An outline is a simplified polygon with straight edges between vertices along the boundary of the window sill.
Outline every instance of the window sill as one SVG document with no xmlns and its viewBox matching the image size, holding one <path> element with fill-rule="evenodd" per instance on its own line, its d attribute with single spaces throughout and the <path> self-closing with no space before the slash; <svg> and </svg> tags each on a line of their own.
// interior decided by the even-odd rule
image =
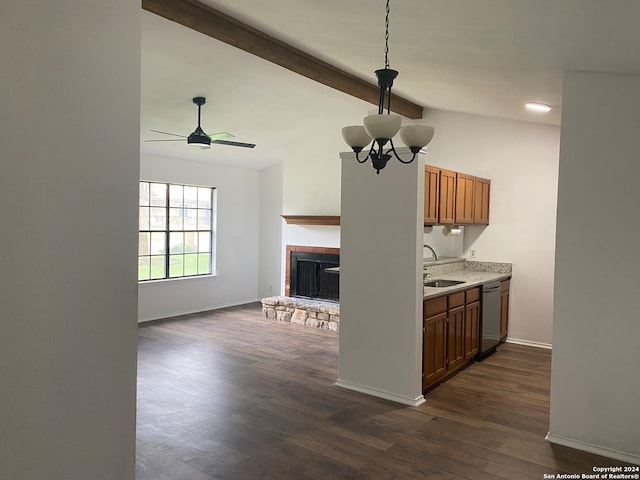
<svg viewBox="0 0 640 480">
<path fill-rule="evenodd" d="M 210 274 L 206 275 L 202 275 L 185 277 L 170 278 L 156 279 L 152 280 L 138 281 L 138 286 L 153 285 L 164 283 L 172 283 L 174 282 L 199 280 L 215 278 L 219 275 L 216 274 Z"/>
</svg>

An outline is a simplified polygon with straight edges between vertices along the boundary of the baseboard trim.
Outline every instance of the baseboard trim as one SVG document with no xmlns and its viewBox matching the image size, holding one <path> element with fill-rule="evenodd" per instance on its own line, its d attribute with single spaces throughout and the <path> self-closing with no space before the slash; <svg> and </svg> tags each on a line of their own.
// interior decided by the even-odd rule
<svg viewBox="0 0 640 480">
<path fill-rule="evenodd" d="M 402 396 L 385 391 L 353 383 L 338 379 L 335 383 L 335 386 L 360 393 L 380 398 L 404 405 L 409 406 L 416 407 L 425 403 L 426 401 L 423 395 L 414 398 L 410 398 Z"/>
<path fill-rule="evenodd" d="M 138 323 L 142 323 L 157 320 L 170 318 L 189 314 L 198 313 L 230 307 L 252 303 L 259 302 L 259 299 L 255 298 L 256 299 L 248 299 L 220 304 L 205 306 L 193 309 L 189 309 L 171 312 L 167 312 L 151 315 L 138 317 Z"/>
<path fill-rule="evenodd" d="M 640 455 L 633 454 L 612 449 L 605 447 L 584 442 L 559 435 L 547 433 L 545 440 L 551 443 L 579 450 L 617 460 L 637 465 L 640 465 Z"/>
<path fill-rule="evenodd" d="M 511 343 L 521 345 L 547 349 L 552 349 L 552 344 L 539 342 L 535 342 L 526 340 L 516 339 L 509 337 L 506 339 L 506 343 Z"/>
</svg>

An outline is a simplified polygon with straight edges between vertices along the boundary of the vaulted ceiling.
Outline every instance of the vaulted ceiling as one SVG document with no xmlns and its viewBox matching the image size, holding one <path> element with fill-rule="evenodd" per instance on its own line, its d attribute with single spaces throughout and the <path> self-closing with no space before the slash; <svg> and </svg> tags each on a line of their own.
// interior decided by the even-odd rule
<svg viewBox="0 0 640 480">
<path fill-rule="evenodd" d="M 555 125 L 560 125 L 563 69 L 640 75 L 640 28 L 640 3 L 636 0 L 391 0 L 389 56 L 391 67 L 401 72 L 393 87 L 396 93 L 426 109 L 446 110 Z M 259 169 L 279 161 L 288 142 L 313 133 L 316 121 L 326 115 L 334 118 L 343 101 L 346 111 L 362 110 L 362 116 L 375 107 L 181 25 L 144 11 L 142 15 L 142 65 L 141 146 L 142 152 Z M 370 83 L 375 83 L 374 70 L 384 66 L 384 0 L 207 0 L 202 2 Z M 152 129 L 187 135 L 195 128 L 197 110 L 190 98 L 199 95 L 208 97 L 203 112 L 203 127 L 208 134 L 220 131 L 232 132 L 238 141 L 258 143 L 253 150 L 218 145 L 203 153 L 178 142 L 149 143 L 144 140 L 171 138 L 148 131 Z M 544 115 L 529 112 L 522 107 L 526 101 L 539 101 L 553 106 L 552 112 Z M 340 136 L 340 126 L 355 122 L 351 116 L 335 126 L 335 136 Z"/>
</svg>

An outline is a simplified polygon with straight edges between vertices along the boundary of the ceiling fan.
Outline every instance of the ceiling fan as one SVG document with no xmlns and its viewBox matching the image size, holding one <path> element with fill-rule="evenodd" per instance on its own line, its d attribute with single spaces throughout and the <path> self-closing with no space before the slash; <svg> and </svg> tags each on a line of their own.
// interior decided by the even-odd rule
<svg viewBox="0 0 640 480">
<path fill-rule="evenodd" d="M 201 148 L 209 148 L 212 143 L 217 144 L 249 148 L 254 148 L 256 144 L 231 141 L 227 139 L 235 137 L 231 134 L 226 132 L 221 132 L 210 135 L 206 134 L 201 127 L 201 108 L 206 102 L 206 97 L 196 97 L 191 100 L 198 108 L 198 123 L 196 128 L 191 134 L 187 136 L 155 130 L 149 130 L 160 134 L 173 136 L 180 138 L 172 139 L 146 140 L 145 142 L 161 142 L 182 141 L 186 138 L 187 144 L 197 146 Z"/>
</svg>

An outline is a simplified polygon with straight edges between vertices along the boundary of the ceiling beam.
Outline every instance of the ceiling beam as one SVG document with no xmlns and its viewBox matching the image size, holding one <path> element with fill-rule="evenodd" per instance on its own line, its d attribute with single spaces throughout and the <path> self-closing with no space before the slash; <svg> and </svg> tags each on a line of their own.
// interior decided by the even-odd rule
<svg viewBox="0 0 640 480">
<path fill-rule="evenodd" d="M 142 0 L 142 8 L 146 10 L 276 64 L 325 85 L 355 97 L 369 102 L 377 106 L 379 97 L 379 89 L 377 85 L 369 83 L 356 76 L 338 68 L 215 9 L 195 0 Z M 392 105 L 392 111 L 412 119 L 422 119 L 423 107 L 394 94 Z"/>
</svg>

